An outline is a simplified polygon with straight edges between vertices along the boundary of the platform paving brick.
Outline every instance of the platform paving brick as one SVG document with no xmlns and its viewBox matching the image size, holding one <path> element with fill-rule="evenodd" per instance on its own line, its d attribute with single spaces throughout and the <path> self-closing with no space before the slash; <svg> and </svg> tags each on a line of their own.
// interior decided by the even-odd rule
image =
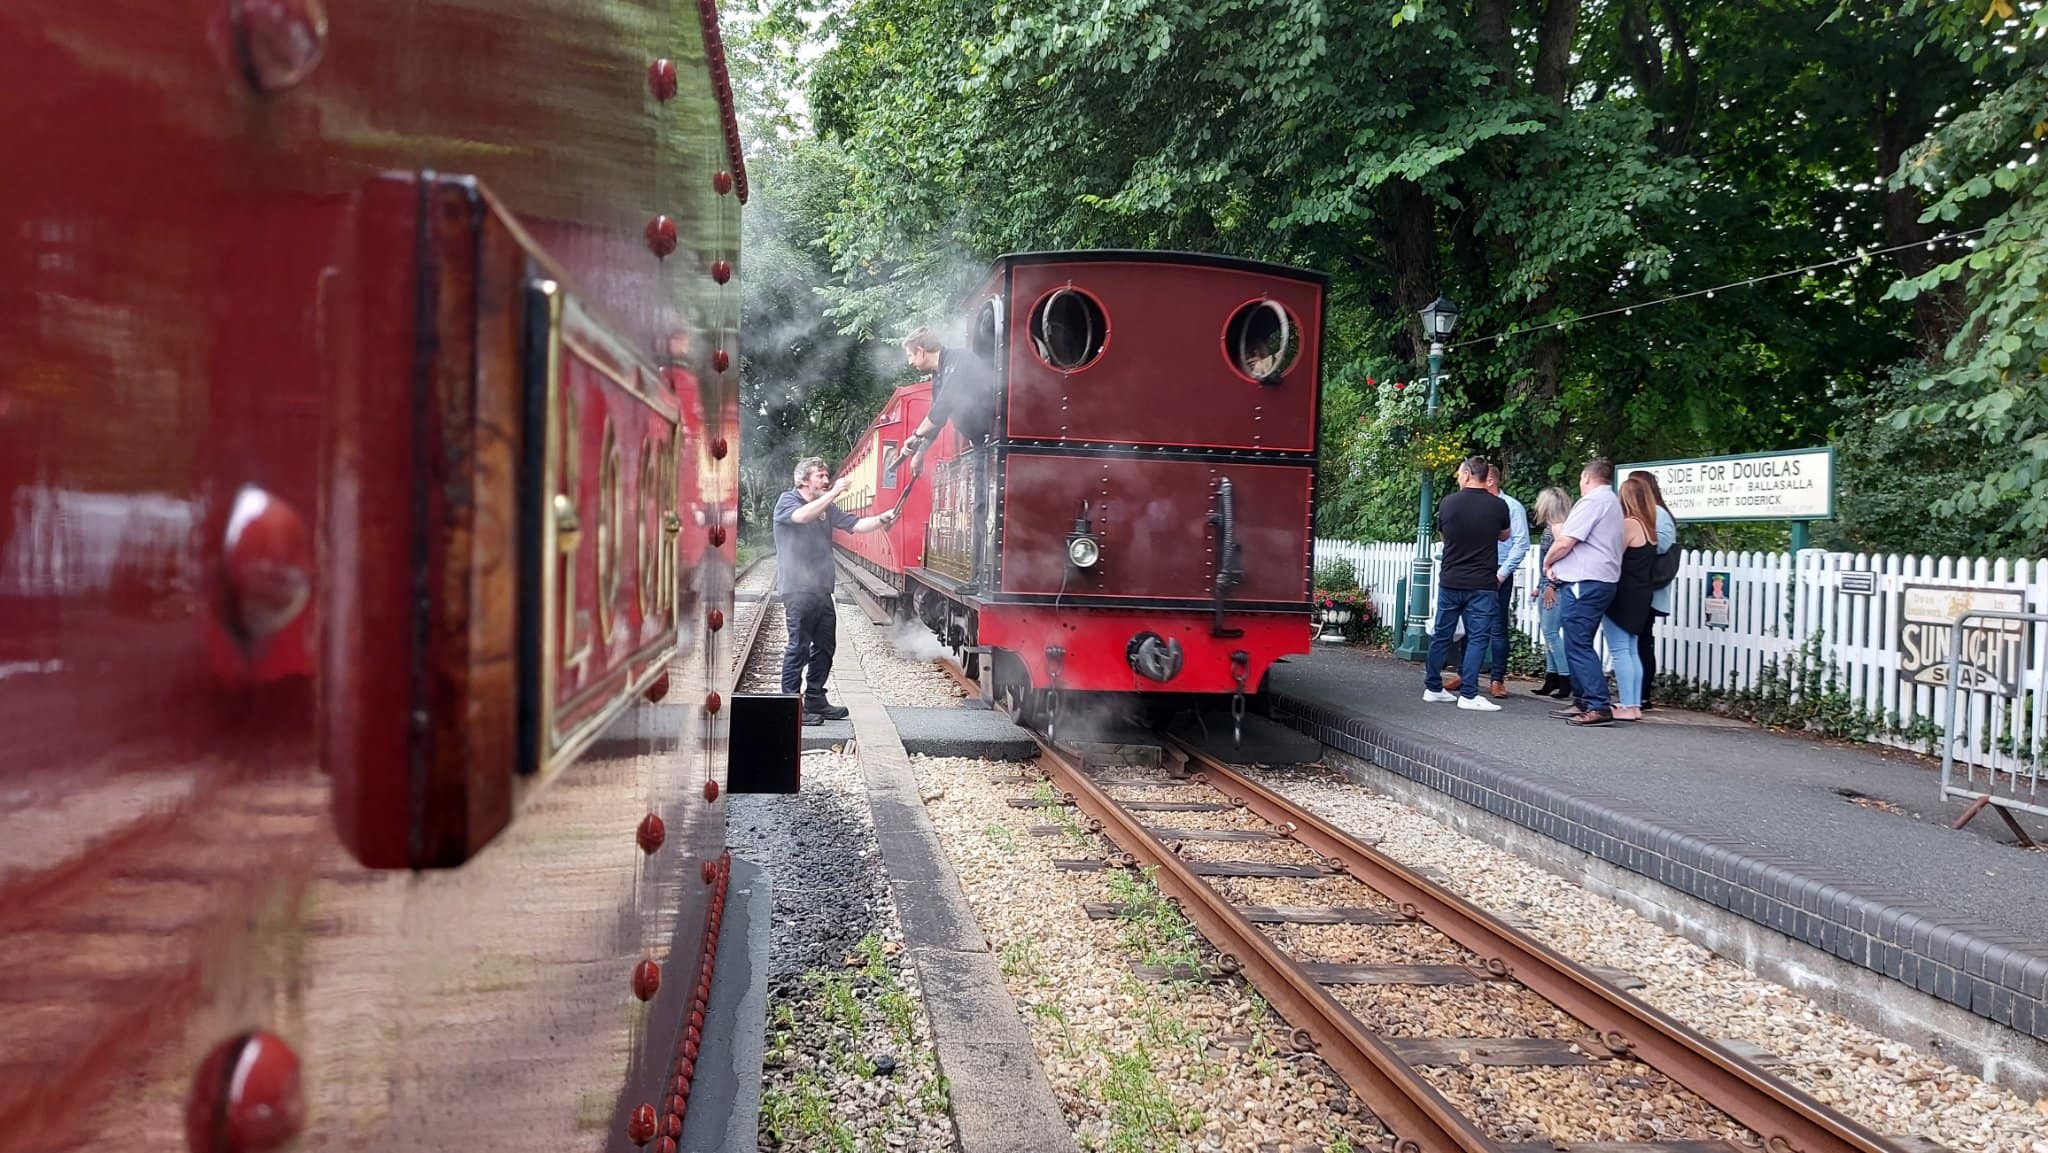
<svg viewBox="0 0 2048 1153">
<path fill-rule="evenodd" d="M 1012 722 L 1005 714 L 987 708 L 933 707 L 888 707 L 887 712 L 906 750 L 915 755 L 1021 761 L 1035 757 L 1038 750 L 1029 733 Z"/>
<path fill-rule="evenodd" d="M 842 701 L 850 710 L 877 840 L 903 931 L 905 950 L 917 967 L 939 1063 L 950 1090 L 952 1114 L 962 1153 L 1078 1153 L 1074 1135 L 1054 1096 L 1029 1033 L 925 811 L 904 742 L 892 720 L 897 714 L 957 712 L 986 718 L 991 714 L 966 710 L 884 709 L 857 665 L 836 674 Z M 847 619 L 840 618 L 841 650 L 853 651 Z"/>
<path fill-rule="evenodd" d="M 1331 746 L 1470 805 L 2035 1038 L 2048 1040 L 2048 854 L 2026 852 L 2002 841 L 2003 827 L 1987 820 L 1959 832 L 1948 827 L 1961 808 L 1937 800 L 1937 774 L 1916 758 L 1889 750 L 1816 741 L 1677 710 L 1654 710 L 1645 722 L 1580 731 L 1545 716 L 1555 703 L 1518 686 L 1502 712 L 1481 717 L 1421 700 L 1421 667 L 1378 654 L 1320 648 L 1273 671 L 1273 717 Z M 1851 803 L 1844 791 L 1904 810 Z"/>
</svg>

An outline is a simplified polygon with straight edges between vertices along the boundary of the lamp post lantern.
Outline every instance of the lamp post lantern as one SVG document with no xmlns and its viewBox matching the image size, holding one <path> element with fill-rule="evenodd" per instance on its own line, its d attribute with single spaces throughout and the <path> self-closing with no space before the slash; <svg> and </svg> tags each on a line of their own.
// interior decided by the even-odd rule
<svg viewBox="0 0 2048 1153">
<path fill-rule="evenodd" d="M 1396 655 L 1406 660 L 1421 660 L 1426 656 L 1429 645 L 1426 623 L 1430 604 L 1432 511 L 1434 506 L 1432 479 L 1426 461 L 1422 467 L 1417 529 L 1417 549 L 1408 590 L 1408 608 L 1405 629 L 1395 648 Z M 1437 411 L 1441 363 L 1446 341 L 1455 329 L 1460 313 L 1456 305 L 1441 295 L 1419 312 L 1424 334 L 1429 341 L 1428 358 L 1429 374 L 1425 425 L 1432 425 Z"/>
</svg>

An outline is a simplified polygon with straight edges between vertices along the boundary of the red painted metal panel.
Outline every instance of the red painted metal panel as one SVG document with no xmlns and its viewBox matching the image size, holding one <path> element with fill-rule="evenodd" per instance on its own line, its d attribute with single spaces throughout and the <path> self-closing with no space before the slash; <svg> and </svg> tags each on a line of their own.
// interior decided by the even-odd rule
<svg viewBox="0 0 2048 1153">
<path fill-rule="evenodd" d="M 958 446 L 950 427 L 931 445 L 922 475 L 913 478 L 907 459 L 895 468 L 892 487 L 880 468 L 888 445 L 899 446 L 930 410 L 931 383 L 923 381 L 897 389 L 834 475 L 850 478 L 850 488 L 841 500 L 844 508 L 858 516 L 870 516 L 891 508 L 900 508 L 897 522 L 887 528 L 864 534 L 834 533 L 836 544 L 882 571 L 898 575 L 923 563 L 926 543 L 925 532 L 933 501 L 933 483 L 939 460 L 950 458 Z"/>
<path fill-rule="evenodd" d="M 1306 605 L 1311 589 L 1309 558 L 1314 473 L 1307 465 L 1185 460 L 1158 456 L 1072 456 L 1011 450 L 1004 463 L 1000 589 L 1005 594 L 1121 597 L 1206 602 L 1213 596 L 1218 532 L 1209 522 L 1221 478 L 1233 483 L 1237 539 L 1242 548 L 1243 582 L 1229 591 L 1232 600 Z M 1102 549 L 1101 561 L 1092 570 L 1069 572 L 1065 542 L 1084 504 Z"/>
<path fill-rule="evenodd" d="M 1322 288 L 1314 282 L 1244 269 L 1165 260 L 1133 260 L 1014 262 L 1008 303 L 1007 436 L 1109 444 L 1204 446 L 1267 451 L 1314 452 L 1315 444 Z M 1100 301 L 1109 328 L 1102 355 L 1076 372 L 1060 372 L 1040 358 L 1030 337 L 1032 312 L 1049 293 L 1071 285 Z M 1225 348 L 1224 331 L 1237 308 L 1268 298 L 1285 307 L 1299 332 L 1300 352 L 1279 384 L 1260 386 L 1237 370 Z"/>
<path fill-rule="evenodd" d="M 1246 653 L 1247 689 L 1258 690 L 1268 669 L 1280 657 L 1310 651 L 1311 628 L 1307 614 L 1228 614 L 1225 627 L 1243 630 L 1241 637 L 1213 637 L 1210 617 L 1204 613 L 995 604 L 984 608 L 979 619 L 979 642 L 1010 651 L 1023 661 L 1035 688 L 1053 687 L 1044 650 L 1056 644 L 1065 650 L 1057 686 L 1066 691 L 1157 692 L 1228 694 L 1238 690 L 1232 658 L 1238 652 Z M 1182 672 L 1165 684 L 1141 678 L 1128 664 L 1125 654 L 1131 638 L 1146 631 L 1180 643 L 1184 654 Z"/>
<path fill-rule="evenodd" d="M 732 346 L 738 288 L 711 275 L 712 262 L 737 260 L 738 198 L 713 170 L 733 161 L 697 13 L 679 0 L 273 3 L 18 0 L 0 7 L 0 150 L 12 165 L 0 191 L 0 575 L 0 940 L 0 1151 L 175 1144 L 190 1100 L 212 1102 L 222 1045 L 260 1027 L 295 1053 L 311 1146 L 392 1149 L 628 1147 L 622 1119 L 667 1087 L 722 871 L 723 811 L 702 786 L 723 778 L 725 718 L 704 708 L 730 654 L 693 604 L 666 705 L 635 707 L 601 730 L 579 764 L 536 797 L 508 775 L 503 613 L 489 599 L 505 575 L 511 473 L 474 471 L 481 454 L 422 459 L 418 440 L 463 451 L 521 430 L 487 403 L 526 395 L 513 371 L 518 263 L 529 252 L 638 360 L 681 346 L 673 380 L 687 433 L 676 475 L 683 593 L 730 613 L 737 431 L 734 373 L 706 367 Z M 319 770 L 315 732 L 324 729 L 401 770 L 339 810 L 361 838 L 451 797 L 457 818 L 423 843 L 387 838 L 379 852 L 474 853 L 505 814 L 514 822 L 454 875 L 365 870 L 334 828 L 346 782 Z M 387 174 L 460 173 L 503 211 L 446 242 L 484 255 L 422 308 L 418 220 L 378 197 Z M 636 609 L 641 539 L 658 525 L 621 416 L 618 663 L 667 624 Z M 667 957 L 658 996 L 641 1005 L 629 975 L 650 954 Z M 648 82 L 655 59 L 685 62 L 668 103 Z M 666 839 L 650 858 L 633 841 L 650 810 L 666 822 Z M 678 241 L 664 261 L 646 241 L 652 218 L 668 216 Z M 425 676 L 407 657 L 421 645 L 459 657 Z M 421 594 L 436 606 L 424 636 L 408 627 Z"/>
</svg>

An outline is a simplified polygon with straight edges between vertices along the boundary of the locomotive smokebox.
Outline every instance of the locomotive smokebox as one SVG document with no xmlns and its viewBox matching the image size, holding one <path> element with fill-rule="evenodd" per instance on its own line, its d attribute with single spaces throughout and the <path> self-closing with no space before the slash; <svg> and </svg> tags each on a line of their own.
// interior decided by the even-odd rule
<svg viewBox="0 0 2048 1153">
<path fill-rule="evenodd" d="M 1134 635 L 1127 647 L 1127 661 L 1135 672 L 1148 679 L 1164 683 L 1178 675 L 1183 665 L 1183 650 L 1178 640 L 1165 640 L 1155 633 L 1147 631 Z"/>
</svg>

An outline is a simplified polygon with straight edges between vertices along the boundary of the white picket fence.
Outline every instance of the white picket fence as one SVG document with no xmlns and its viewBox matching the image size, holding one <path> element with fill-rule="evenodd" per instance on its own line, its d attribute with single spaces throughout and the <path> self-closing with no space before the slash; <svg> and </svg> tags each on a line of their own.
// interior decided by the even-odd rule
<svg viewBox="0 0 2048 1153">
<path fill-rule="evenodd" d="M 1939 731 L 1943 725 L 1943 691 L 1931 684 L 1909 683 L 1900 676 L 1907 587 L 2008 593 L 2009 608 L 2048 614 L 2048 561 L 1828 553 L 1686 551 L 1674 589 L 1672 615 L 1656 625 L 1658 667 L 1700 687 L 1726 691 L 1757 690 L 1769 665 L 1790 672 L 1809 643 L 1826 691 L 1838 692 L 1879 723 L 1872 740 L 1925 751 L 1929 741 L 1911 734 Z M 1951 747 L 1976 787 L 2033 805 L 2048 806 L 2048 783 L 2041 770 L 2048 713 L 2048 622 L 2017 624 L 2017 693 L 1958 690 Z M 1416 547 L 1410 542 L 1366 543 L 1321 539 L 1315 543 L 1318 570 L 1339 559 L 1349 561 L 1387 624 L 1395 619 L 1397 587 L 1411 573 Z M 1538 576 L 1533 548 L 1517 577 L 1517 626 L 1541 648 L 1537 611 L 1528 593 Z M 1727 575 L 1727 627 L 1709 625 L 1705 603 L 1708 573 Z M 1913 640 L 1923 649 L 1946 652 L 1948 629 L 1922 624 Z"/>
</svg>

